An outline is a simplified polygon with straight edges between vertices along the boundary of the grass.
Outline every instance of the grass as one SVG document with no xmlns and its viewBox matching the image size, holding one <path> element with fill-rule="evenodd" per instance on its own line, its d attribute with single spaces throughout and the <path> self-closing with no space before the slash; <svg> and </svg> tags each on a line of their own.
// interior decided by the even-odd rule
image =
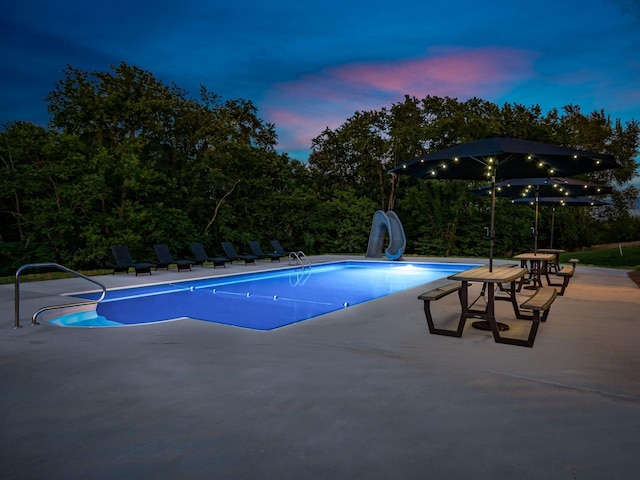
<svg viewBox="0 0 640 480">
<path fill-rule="evenodd" d="M 580 265 L 584 265 L 611 268 L 631 270 L 636 270 L 640 269 L 640 246 L 628 246 L 620 248 L 601 249 L 575 252 L 568 252 L 560 255 L 560 262 L 566 264 L 570 259 L 575 258 L 580 260 Z"/>
</svg>

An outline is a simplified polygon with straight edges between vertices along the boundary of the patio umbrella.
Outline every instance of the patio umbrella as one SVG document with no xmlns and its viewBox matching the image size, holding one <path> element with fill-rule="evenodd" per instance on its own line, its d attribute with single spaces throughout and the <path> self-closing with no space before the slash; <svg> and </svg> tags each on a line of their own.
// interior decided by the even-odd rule
<svg viewBox="0 0 640 480">
<path fill-rule="evenodd" d="M 597 184 L 569 178 L 555 177 L 523 178 L 506 180 L 495 184 L 495 193 L 496 197 L 504 197 L 514 199 L 520 197 L 532 197 L 535 208 L 534 241 L 534 253 L 537 253 L 538 241 L 538 224 L 539 212 L 537 199 L 542 196 L 549 198 L 575 197 L 585 195 L 599 195 L 610 194 L 613 189 L 609 186 Z M 487 186 L 472 190 L 474 193 L 491 195 L 492 191 L 492 186 Z"/>
<path fill-rule="evenodd" d="M 490 271 L 493 266 L 493 252 L 495 237 L 495 184 L 497 179 L 548 177 L 556 175 L 566 177 L 591 172 L 616 168 L 621 168 L 611 155 L 603 154 L 497 135 L 493 135 L 482 139 L 458 145 L 415 158 L 391 169 L 390 173 L 407 175 L 422 179 L 446 179 L 491 180 L 492 186 L 489 263 Z"/>
<path fill-rule="evenodd" d="M 571 178 L 557 177 L 538 177 L 536 178 L 517 178 L 496 182 L 496 197 L 502 197 L 514 199 L 520 197 L 532 197 L 536 194 L 545 197 L 575 197 L 589 195 L 603 195 L 610 194 L 613 189 L 609 186 L 579 180 Z M 474 192 L 483 195 L 491 195 L 492 185 L 482 187 L 471 190 Z"/>
<path fill-rule="evenodd" d="M 547 205 L 552 206 L 552 214 L 550 240 L 550 248 L 553 248 L 553 240 L 555 213 L 556 206 L 577 206 L 590 207 L 610 205 L 611 203 L 587 197 L 522 197 L 512 200 L 513 203 L 522 204 L 526 203 L 532 205 L 536 205 L 536 218 L 537 220 L 538 205 Z M 536 223 L 536 241 L 537 239 L 537 221 Z"/>
</svg>

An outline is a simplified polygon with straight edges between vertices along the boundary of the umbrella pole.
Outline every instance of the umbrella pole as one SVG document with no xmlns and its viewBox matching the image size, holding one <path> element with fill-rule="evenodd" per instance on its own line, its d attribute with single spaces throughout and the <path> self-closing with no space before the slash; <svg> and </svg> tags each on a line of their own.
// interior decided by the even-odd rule
<svg viewBox="0 0 640 480">
<path fill-rule="evenodd" d="M 538 238 L 538 227 L 539 205 L 539 192 L 538 187 L 536 187 L 535 206 L 535 213 L 534 236 L 534 254 L 537 254 Z"/>
<path fill-rule="evenodd" d="M 496 189 L 496 179 L 495 175 L 492 175 L 492 184 L 491 213 L 490 228 L 489 235 L 490 239 L 489 260 L 489 267 L 491 273 L 493 270 L 493 255 L 495 236 L 494 232 L 495 216 Z"/>
<path fill-rule="evenodd" d="M 553 243 L 554 227 L 555 207 L 554 205 L 552 208 L 552 219 L 551 224 L 550 243 L 550 249 L 554 248 L 553 247 Z"/>
</svg>

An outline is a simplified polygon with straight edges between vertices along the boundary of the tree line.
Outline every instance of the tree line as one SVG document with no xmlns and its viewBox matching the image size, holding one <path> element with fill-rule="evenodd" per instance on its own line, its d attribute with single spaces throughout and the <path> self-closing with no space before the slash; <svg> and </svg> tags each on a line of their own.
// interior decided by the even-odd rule
<svg viewBox="0 0 640 480">
<path fill-rule="evenodd" d="M 111 259 L 110 245 L 127 244 L 137 260 L 152 260 L 152 243 L 167 243 L 176 254 L 187 254 L 190 241 L 201 241 L 214 253 L 222 241 L 231 241 L 241 250 L 254 238 L 266 246 L 271 238 L 279 238 L 288 249 L 315 253 L 365 253 L 374 211 L 395 209 L 407 234 L 407 254 L 443 256 L 487 256 L 488 242 L 479 241 L 488 223 L 489 200 L 469 192 L 479 184 L 466 181 L 425 181 L 391 176 L 387 170 L 415 156 L 496 133 L 612 154 L 624 168 L 581 177 L 615 187 L 611 207 L 557 209 L 553 244 L 571 249 L 592 244 L 640 239 L 640 222 L 631 212 L 639 191 L 628 182 L 635 176 L 640 134 L 638 121 L 613 121 L 601 110 L 584 115 L 576 105 L 543 113 L 539 106 L 499 105 L 476 98 L 465 101 L 444 97 L 405 97 L 403 101 L 376 111 L 356 112 L 335 130 L 327 129 L 314 138 L 308 162 L 297 161 L 278 151 L 275 125 L 263 121 L 251 100 L 226 100 L 202 86 L 196 99 L 177 86 L 164 84 L 147 71 L 122 63 L 106 72 L 86 72 L 69 66 L 46 99 L 50 118 L 48 129 L 23 121 L 8 122 L 0 132 L 0 275 L 10 275 L 24 263 L 54 261 L 76 269 L 103 267 Z M 496 256 L 531 248 L 532 209 L 500 200 L 497 211 Z M 549 217 L 542 209 L 539 244 L 550 234 Z"/>
</svg>

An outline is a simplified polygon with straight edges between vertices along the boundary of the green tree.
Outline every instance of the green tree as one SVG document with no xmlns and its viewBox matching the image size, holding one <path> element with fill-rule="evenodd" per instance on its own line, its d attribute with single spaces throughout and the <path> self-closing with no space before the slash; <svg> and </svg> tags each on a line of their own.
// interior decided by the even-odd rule
<svg viewBox="0 0 640 480">
<path fill-rule="evenodd" d="M 249 239 L 269 240 L 276 237 L 295 240 L 297 247 L 303 240 L 307 212 L 313 198 L 308 170 L 300 163 L 276 152 L 277 139 L 274 125 L 262 121 L 251 101 L 241 99 L 224 101 L 203 86 L 197 99 L 189 98 L 186 92 L 175 86 L 164 85 L 149 72 L 123 63 L 106 72 L 86 72 L 69 66 L 47 99 L 51 119 L 49 131 L 27 124 L 9 124 L 0 134 L 1 179 L 2 253 L 12 259 L 12 268 L 26 261 L 55 259 L 71 266 L 99 265 L 110 258 L 110 245 L 123 243 L 129 245 L 135 258 L 148 259 L 152 242 L 168 243 L 177 251 L 185 250 L 189 242 L 198 239 L 215 246 L 221 240 L 243 241 Z"/>
<path fill-rule="evenodd" d="M 292 195 L 291 160 L 274 152 L 277 139 L 274 126 L 261 120 L 252 102 L 240 99 L 224 101 L 202 86 L 198 100 L 188 98 L 187 93 L 175 86 L 167 87 L 148 72 L 122 63 L 110 72 L 88 73 L 68 67 L 65 78 L 48 97 L 53 127 L 81 138 L 86 144 L 89 161 L 108 186 L 109 194 L 99 219 L 92 227 L 89 237 L 105 252 L 109 244 L 118 243 L 140 244 L 161 241 L 183 250 L 193 238 L 213 242 L 213 236 L 222 236 L 232 240 L 253 237 L 275 221 L 282 212 L 275 208 L 285 195 Z"/>
<path fill-rule="evenodd" d="M 555 108 L 545 115 L 538 105 L 527 107 L 517 104 L 506 104 L 501 107 L 476 97 L 460 103 L 457 99 L 428 96 L 422 99 L 406 96 L 404 101 L 380 111 L 354 115 L 334 131 L 328 129 L 315 139 L 310 164 L 321 198 L 336 198 L 336 192 L 355 186 L 353 192 L 358 198 L 379 199 L 378 189 L 361 179 L 374 178 L 377 166 L 390 167 L 416 156 L 497 133 L 548 143 L 553 143 L 611 154 L 622 164 L 622 169 L 582 176 L 586 179 L 614 186 L 613 207 L 595 210 L 574 209 L 557 242 L 575 246 L 594 240 L 591 231 L 603 231 L 602 225 L 611 222 L 628 222 L 638 191 L 628 183 L 636 174 L 639 137 L 638 122 L 632 121 L 623 126 L 618 120 L 614 124 L 600 111 L 584 116 L 576 106 L 565 106 L 561 115 Z M 418 181 L 413 178 L 391 177 L 388 184 L 390 198 L 395 199 L 387 204 L 396 210 L 403 222 L 408 239 L 407 252 L 436 255 L 463 254 L 486 254 L 486 249 L 478 241 L 489 222 L 488 199 L 471 198 L 466 190 L 476 185 L 469 181 L 464 188 L 455 182 Z M 497 202 L 496 223 L 501 226 L 496 239 L 497 255 L 510 255 L 513 251 L 531 248 L 533 219 L 527 210 L 507 202 Z M 376 164 L 368 162 L 369 152 L 364 146 L 372 145 L 371 138 L 380 139 Z"/>
<path fill-rule="evenodd" d="M 558 213 L 554 242 L 573 249 L 592 242 L 622 241 L 637 236 L 638 222 L 629 214 L 639 192 L 628 183 L 636 174 L 640 127 L 637 122 L 613 122 L 602 111 L 584 115 L 576 105 L 543 113 L 538 105 L 505 104 L 501 107 L 478 98 L 461 101 L 446 97 L 410 97 L 378 111 L 356 112 L 335 130 L 326 129 L 313 140 L 311 157 L 306 165 L 277 152 L 275 126 L 262 120 L 251 100 L 224 100 L 203 86 L 196 99 L 175 85 L 167 86 L 145 70 L 122 63 L 106 72 L 85 72 L 69 66 L 47 99 L 51 120 L 49 130 L 26 123 L 8 123 L 0 132 L 0 252 L 5 273 L 26 262 L 56 260 L 72 267 L 100 265 L 110 258 L 110 245 L 129 244 L 136 259 L 149 259 L 150 243 L 168 243 L 176 253 L 184 251 L 190 241 L 199 240 L 216 250 L 221 240 L 231 240 L 244 250 L 247 240 L 281 239 L 290 250 L 304 249 L 307 253 L 352 253 L 365 251 L 372 217 L 377 209 L 398 211 L 408 237 L 407 252 L 428 255 L 487 255 L 488 241 L 482 241 L 489 222 L 489 201 L 468 192 L 477 183 L 460 181 L 438 182 L 388 175 L 388 169 L 411 157 L 497 133 L 613 154 L 624 168 L 582 177 L 614 186 L 613 206 L 599 209 L 568 209 Z M 531 247 L 532 210 L 500 200 L 496 208 L 497 222 L 496 254 L 506 256 Z M 541 217 L 541 241 L 545 240 L 542 228 L 548 226 L 548 215 Z"/>
<path fill-rule="evenodd" d="M 0 156 L 3 162 L 3 194 L 2 201 L 4 216 L 2 235 L 3 247 L 11 255 L 5 254 L 12 259 L 11 269 L 25 262 L 59 261 L 69 264 L 88 265 L 95 259 L 84 244 L 84 226 L 91 221 L 92 212 L 101 202 L 106 190 L 101 178 L 92 171 L 86 160 L 83 144 L 76 137 L 42 129 L 31 124 L 20 123 L 10 125 L 2 134 L 2 146 Z"/>
</svg>

